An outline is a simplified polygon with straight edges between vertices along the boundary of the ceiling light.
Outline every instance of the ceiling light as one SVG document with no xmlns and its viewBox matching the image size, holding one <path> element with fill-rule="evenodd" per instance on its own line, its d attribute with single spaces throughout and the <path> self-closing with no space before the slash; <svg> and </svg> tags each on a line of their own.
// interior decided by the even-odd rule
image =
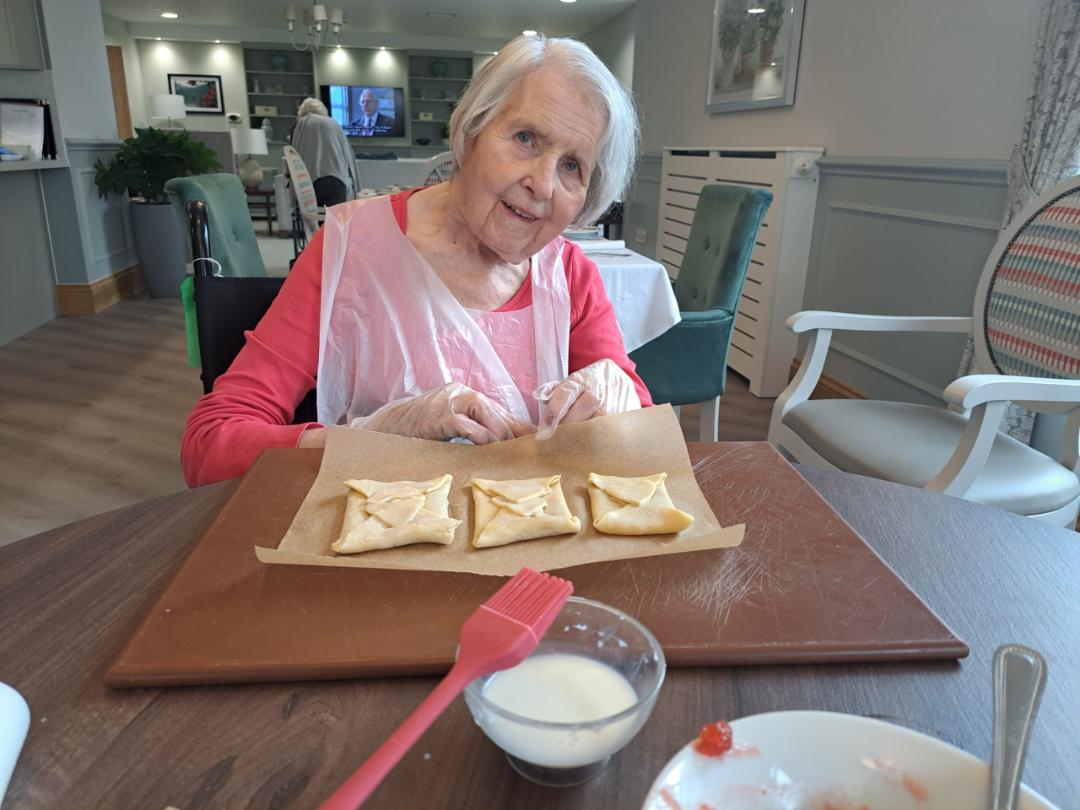
<svg viewBox="0 0 1080 810">
<path fill-rule="evenodd" d="M 527 29 L 522 31 L 522 35 L 530 37 L 532 36 L 536 36 L 538 31 L 532 30 Z"/>
<path fill-rule="evenodd" d="M 575 0 L 561 0 L 561 2 L 566 3 L 573 3 L 577 1 Z"/>
<path fill-rule="evenodd" d="M 158 41 L 162 41 L 162 37 L 159 36 L 155 38 L 157 42 Z"/>
<path fill-rule="evenodd" d="M 385 51 L 387 50 L 386 46 L 380 46 L 379 49 L 381 51 Z"/>
<path fill-rule="evenodd" d="M 216 44 L 220 44 L 221 42 L 220 38 L 219 39 L 214 40 L 215 45 Z"/>
<path fill-rule="evenodd" d="M 760 14 L 765 12 L 765 9 L 761 7 L 752 7 L 747 10 L 747 13 L 752 14 Z"/>
<path fill-rule="evenodd" d="M 160 17 L 167 19 L 177 19 L 179 15 L 176 12 L 166 11 L 165 12 L 161 12 Z"/>
<path fill-rule="evenodd" d="M 331 46 L 330 35 L 332 34 L 335 43 L 340 46 L 339 34 L 344 22 L 343 11 L 339 8 L 328 8 L 324 3 L 315 3 L 309 7 L 302 9 L 302 15 L 298 17 L 296 7 L 291 4 L 286 5 L 284 17 L 293 47 L 297 50 L 310 50 L 315 51 L 324 46 Z M 300 23 L 300 30 L 304 37 L 303 42 L 297 43 L 293 35 L 298 19 Z"/>
</svg>

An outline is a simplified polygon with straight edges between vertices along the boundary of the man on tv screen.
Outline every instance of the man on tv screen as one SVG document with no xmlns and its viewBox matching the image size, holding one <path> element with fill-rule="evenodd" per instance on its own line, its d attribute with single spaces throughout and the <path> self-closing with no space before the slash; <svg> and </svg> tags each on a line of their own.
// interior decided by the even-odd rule
<svg viewBox="0 0 1080 810">
<path fill-rule="evenodd" d="M 371 88 L 354 88 L 353 92 L 359 91 L 359 104 L 361 111 L 361 115 L 350 123 L 350 130 L 358 131 L 361 136 L 369 136 L 390 134 L 394 127 L 394 118 L 379 112 L 379 99 Z"/>
</svg>

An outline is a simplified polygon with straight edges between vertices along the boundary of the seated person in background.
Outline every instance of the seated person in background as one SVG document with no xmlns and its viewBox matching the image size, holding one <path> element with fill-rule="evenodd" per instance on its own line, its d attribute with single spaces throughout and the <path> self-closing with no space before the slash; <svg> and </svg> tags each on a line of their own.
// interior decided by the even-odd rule
<svg viewBox="0 0 1080 810">
<path fill-rule="evenodd" d="M 306 98 L 300 105 L 297 113 L 298 119 L 293 128 L 291 142 L 303 160 L 313 181 L 317 204 L 323 206 L 338 204 L 355 198 L 358 190 L 354 175 L 354 161 L 350 145 L 340 124 L 330 116 L 324 104 L 316 98 Z"/>
<path fill-rule="evenodd" d="M 379 102 L 377 97 L 373 90 L 366 88 L 360 92 L 360 104 L 363 114 L 351 123 L 350 129 L 359 128 L 362 136 L 370 136 L 391 133 L 394 122 L 393 118 L 378 112 Z"/>
<path fill-rule="evenodd" d="M 635 373 L 595 264 L 560 235 L 567 226 L 593 221 L 623 190 L 634 168 L 638 126 L 630 96 L 591 50 L 575 40 L 521 36 L 502 49 L 473 78 L 450 123 L 454 167 L 450 180 L 434 186 L 335 206 L 298 260 L 275 301 L 233 363 L 190 413 L 181 451 L 186 481 L 193 486 L 242 475 L 265 447 L 323 446 L 327 425 L 344 425 L 435 440 L 462 437 L 481 443 L 513 438 L 559 422 L 577 421 L 652 404 L 649 393 Z M 296 407 L 310 389 L 316 389 L 319 423 L 289 425 Z M 542 412 L 532 393 L 546 383 L 551 397 Z"/>
</svg>

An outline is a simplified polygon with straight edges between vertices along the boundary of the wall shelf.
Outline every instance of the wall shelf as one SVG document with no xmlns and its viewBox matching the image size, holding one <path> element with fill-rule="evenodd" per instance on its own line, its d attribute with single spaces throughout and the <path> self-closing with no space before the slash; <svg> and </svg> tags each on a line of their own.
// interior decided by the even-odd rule
<svg viewBox="0 0 1080 810">
<path fill-rule="evenodd" d="M 66 159 L 56 159 L 54 160 L 30 160 L 8 161 L 0 162 L 0 173 L 8 172 L 42 170 L 62 168 L 66 168 L 70 165 Z"/>
<path fill-rule="evenodd" d="M 263 70 L 259 70 L 245 69 L 247 74 L 269 75 L 290 76 L 308 76 L 312 75 L 312 71 L 285 71 Z"/>
<path fill-rule="evenodd" d="M 259 92 L 249 91 L 248 96 L 273 97 L 296 98 L 306 98 L 311 94 L 299 93 L 283 93 Z"/>
<path fill-rule="evenodd" d="M 450 82 L 463 84 L 468 82 L 472 79 L 468 78 L 436 77 L 424 76 L 409 76 L 410 80 L 438 82 Z"/>
</svg>

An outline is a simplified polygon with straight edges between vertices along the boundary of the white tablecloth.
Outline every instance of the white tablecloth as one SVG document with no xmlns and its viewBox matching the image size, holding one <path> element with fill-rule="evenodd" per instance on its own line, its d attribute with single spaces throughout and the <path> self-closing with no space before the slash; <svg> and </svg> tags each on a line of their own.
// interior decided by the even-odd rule
<svg viewBox="0 0 1080 810">
<path fill-rule="evenodd" d="M 662 264 L 629 250 L 617 250 L 609 252 L 589 252 L 587 256 L 597 264 L 608 297 L 611 301 L 628 352 L 636 349 L 665 332 L 681 320 L 677 304 L 666 270 Z"/>
<path fill-rule="evenodd" d="M 356 169 L 361 189 L 383 190 L 395 185 L 403 189 L 423 185 L 429 172 L 428 166 L 429 160 L 425 158 L 401 158 L 394 160 L 355 160 Z"/>
</svg>

